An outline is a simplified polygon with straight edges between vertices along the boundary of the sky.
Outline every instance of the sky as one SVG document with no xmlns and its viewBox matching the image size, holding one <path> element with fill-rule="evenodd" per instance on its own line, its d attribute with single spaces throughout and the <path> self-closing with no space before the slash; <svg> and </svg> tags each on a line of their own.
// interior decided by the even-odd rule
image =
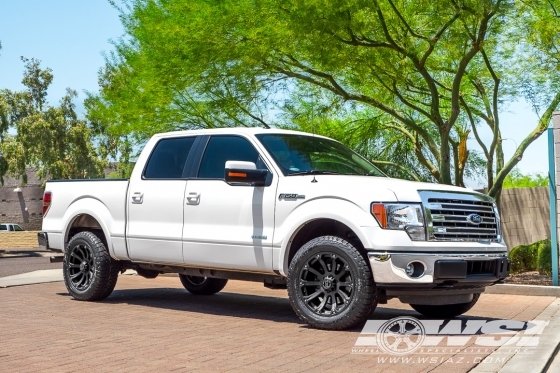
<svg viewBox="0 0 560 373">
<path fill-rule="evenodd" d="M 0 52 L 0 89 L 22 90 L 23 65 L 20 56 L 42 60 L 42 67 L 48 67 L 53 70 L 54 80 L 48 92 L 50 104 L 56 104 L 64 94 L 67 86 L 79 92 L 79 96 L 75 103 L 79 112 L 83 114 L 84 91 L 94 92 L 98 90 L 97 78 L 99 69 L 104 65 L 103 53 L 112 51 L 113 47 L 110 41 L 115 40 L 122 36 L 124 31 L 119 18 L 119 12 L 105 0 L 0 0 L 0 41 L 2 45 Z M 506 160 L 512 155 L 516 147 L 537 124 L 538 116 L 523 102 L 516 102 L 511 104 L 500 113 L 502 136 L 507 139 L 503 143 Z M 547 137 L 545 133 L 529 147 L 518 167 L 522 173 L 548 173 Z M 484 182 L 479 180 L 467 180 L 468 187 L 484 187 Z M 481 126 L 481 135 L 488 143 L 491 137 L 490 131 Z M 468 141 L 468 148 L 477 150 L 478 146 L 474 138 Z"/>
</svg>

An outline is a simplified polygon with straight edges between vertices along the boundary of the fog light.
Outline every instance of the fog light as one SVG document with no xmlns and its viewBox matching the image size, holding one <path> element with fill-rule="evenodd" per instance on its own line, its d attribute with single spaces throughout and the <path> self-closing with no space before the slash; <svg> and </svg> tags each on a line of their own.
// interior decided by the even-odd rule
<svg viewBox="0 0 560 373">
<path fill-rule="evenodd" d="M 425 272 L 425 266 L 422 262 L 416 261 L 412 261 L 414 262 L 411 262 L 406 266 L 405 271 L 406 275 L 411 278 L 420 278 Z"/>
</svg>

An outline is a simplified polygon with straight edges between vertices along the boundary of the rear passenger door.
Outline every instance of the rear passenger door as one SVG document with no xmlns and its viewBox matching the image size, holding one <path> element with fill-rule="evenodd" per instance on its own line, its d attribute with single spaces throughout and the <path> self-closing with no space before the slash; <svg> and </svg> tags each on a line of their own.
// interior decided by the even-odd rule
<svg viewBox="0 0 560 373">
<path fill-rule="evenodd" d="M 183 213 L 184 204 L 183 200 L 187 182 L 185 170 L 189 154 L 197 137 L 191 137 L 163 138 L 155 145 L 151 154 L 140 177 L 131 178 L 127 197 L 128 211 L 127 237 L 129 258 L 134 261 L 171 264 L 183 264 L 182 247 Z"/>
</svg>

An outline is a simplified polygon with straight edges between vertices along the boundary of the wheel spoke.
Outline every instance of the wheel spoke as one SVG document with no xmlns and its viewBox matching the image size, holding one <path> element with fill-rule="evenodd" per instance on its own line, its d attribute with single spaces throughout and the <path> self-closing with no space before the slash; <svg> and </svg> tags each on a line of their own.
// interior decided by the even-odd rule
<svg viewBox="0 0 560 373">
<path fill-rule="evenodd" d="M 303 297 L 304 301 L 308 302 L 313 299 L 317 297 L 319 295 L 323 293 L 323 291 L 319 290 L 308 296 Z"/>
<path fill-rule="evenodd" d="M 319 313 L 325 306 L 327 301 L 327 296 L 324 296 L 324 297 L 320 304 L 319 304 L 316 309 Z"/>
<path fill-rule="evenodd" d="M 331 296 L 331 311 L 332 313 L 336 312 L 337 305 L 336 296 L 337 295 L 333 294 Z"/>
<path fill-rule="evenodd" d="M 341 287 L 353 287 L 353 283 L 351 282 L 340 282 L 337 284 Z"/>
<path fill-rule="evenodd" d="M 320 258 L 319 256 L 318 261 L 323 269 L 324 273 L 325 274 L 329 272 L 327 266 L 321 257 Z"/>
<path fill-rule="evenodd" d="M 322 274 L 313 268 L 309 266 L 306 270 L 314 274 L 316 277 L 321 278 L 323 277 L 323 274 Z"/>
<path fill-rule="evenodd" d="M 70 276 L 71 281 L 72 280 L 76 278 L 80 275 L 82 274 L 82 272 L 78 272 L 75 274 Z"/>
<path fill-rule="evenodd" d="M 78 268 L 81 266 L 78 264 L 72 264 L 67 266 L 70 268 Z"/>
<path fill-rule="evenodd" d="M 302 286 L 320 286 L 321 284 L 321 282 L 319 281 L 314 281 L 300 280 Z"/>
<path fill-rule="evenodd" d="M 83 259 L 79 254 L 78 256 L 78 248 L 76 247 L 73 251 L 71 255 L 71 257 L 73 257 L 79 260 L 80 262 L 84 260 Z"/>
<path fill-rule="evenodd" d="M 338 291 L 337 289 L 337 293 L 345 302 L 349 300 L 350 298 L 350 297 L 339 289 Z"/>
</svg>

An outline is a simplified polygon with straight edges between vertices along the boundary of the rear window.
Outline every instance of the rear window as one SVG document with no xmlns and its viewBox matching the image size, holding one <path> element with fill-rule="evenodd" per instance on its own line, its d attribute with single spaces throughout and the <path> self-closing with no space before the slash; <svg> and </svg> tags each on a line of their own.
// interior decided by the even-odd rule
<svg viewBox="0 0 560 373">
<path fill-rule="evenodd" d="M 164 139 L 158 142 L 149 159 L 144 172 L 144 179 L 177 179 L 182 178 L 184 167 L 189 153 L 195 140 L 195 137 L 185 137 L 181 138 Z"/>
<path fill-rule="evenodd" d="M 0 231 L 6 231 L 8 230 L 7 225 L 1 224 L 0 225 Z"/>
</svg>

